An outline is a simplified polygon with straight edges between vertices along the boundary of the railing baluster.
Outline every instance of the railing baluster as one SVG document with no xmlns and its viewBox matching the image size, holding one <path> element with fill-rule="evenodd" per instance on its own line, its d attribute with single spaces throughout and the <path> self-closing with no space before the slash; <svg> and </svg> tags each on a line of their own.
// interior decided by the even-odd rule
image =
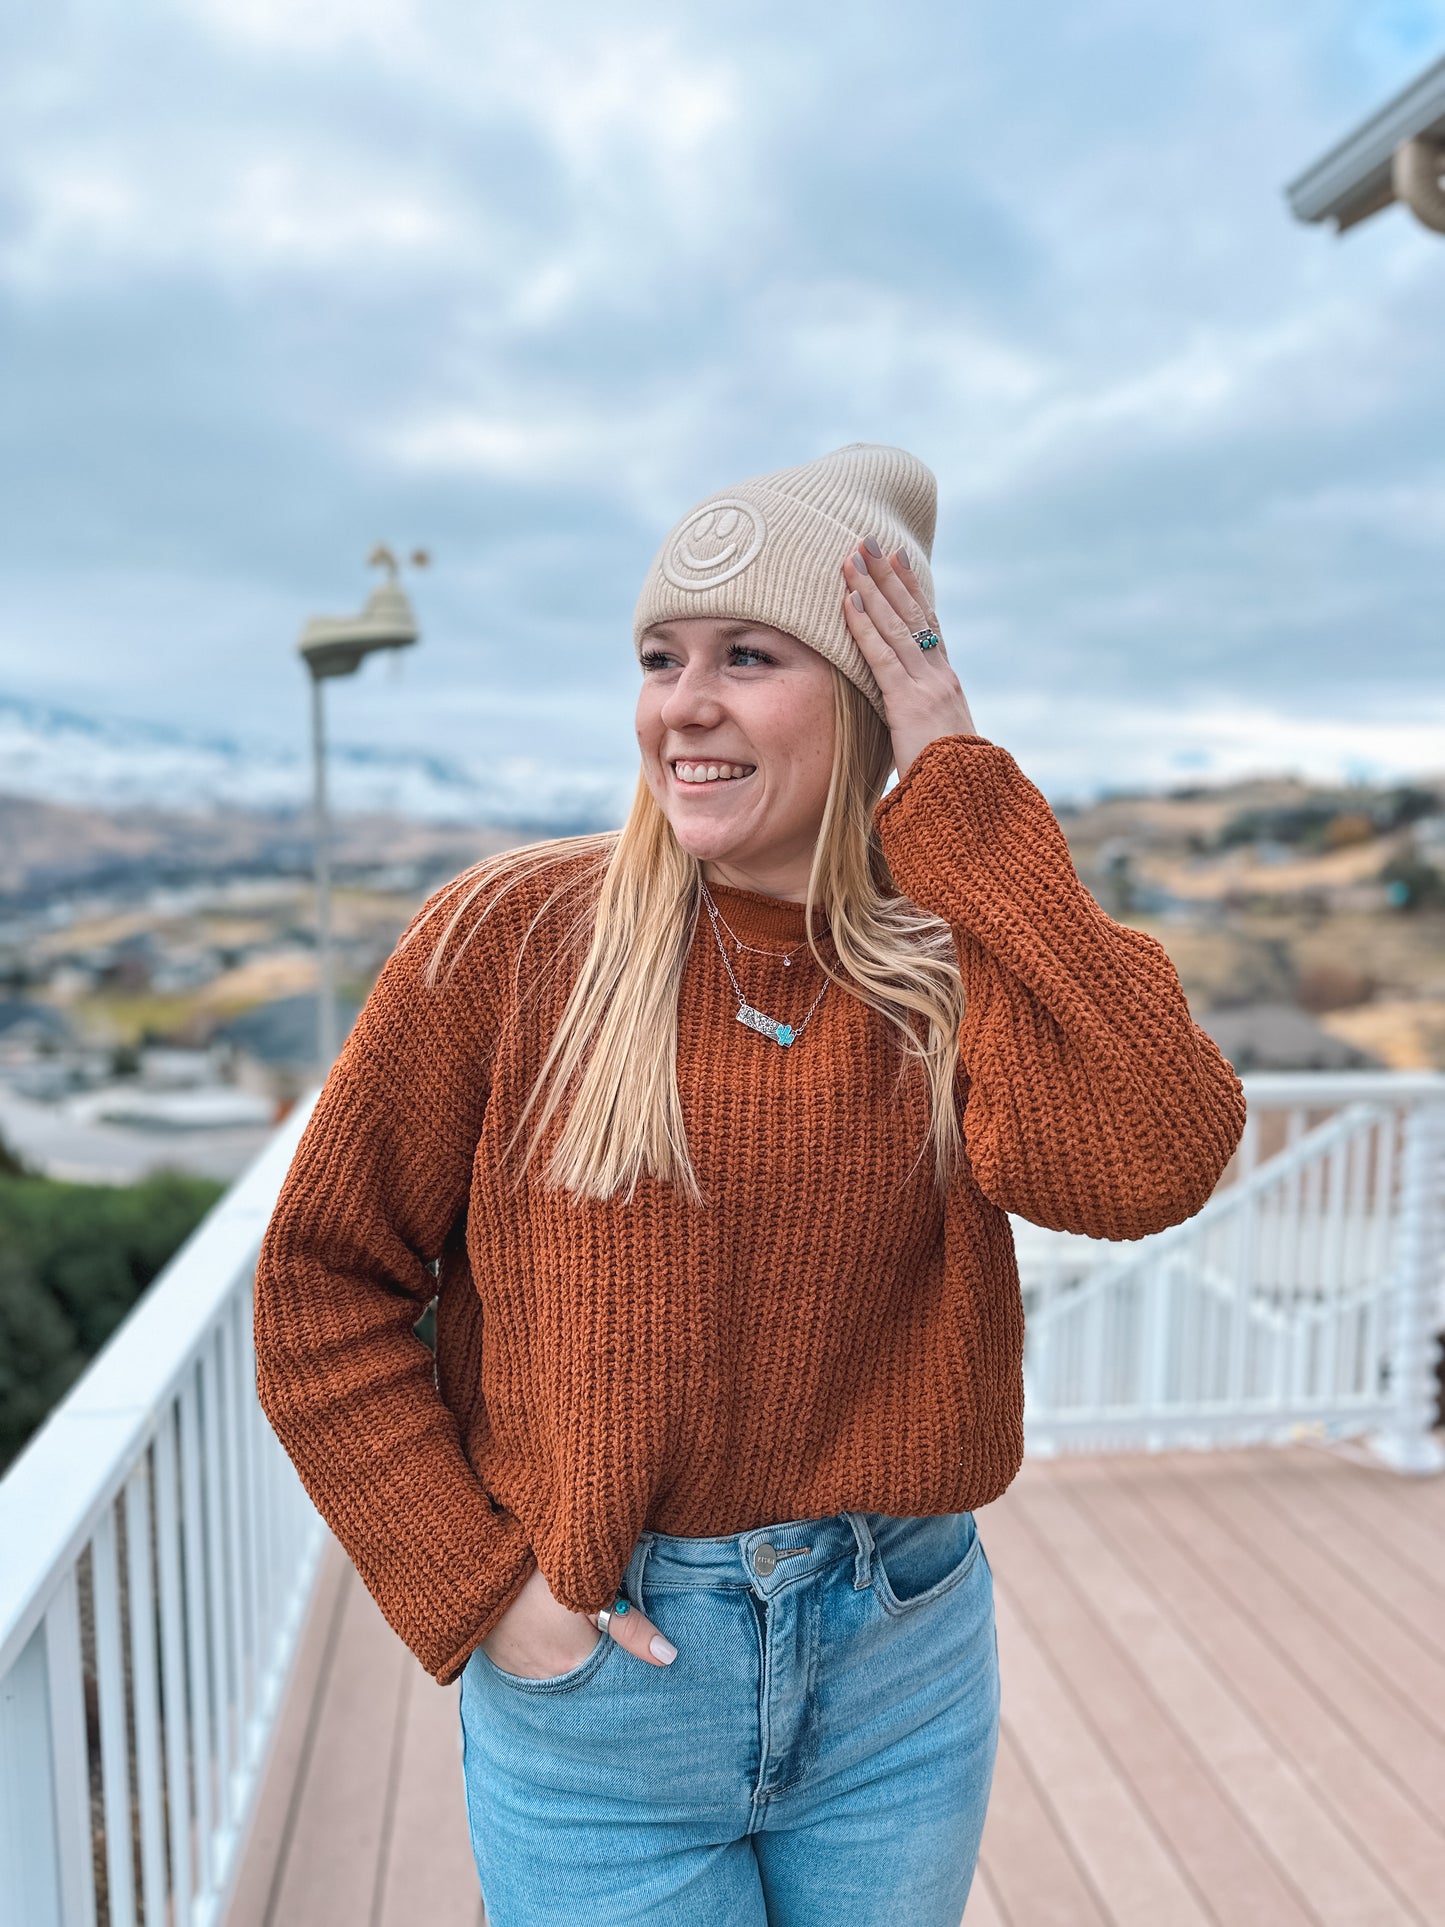
<svg viewBox="0 0 1445 1927">
<path fill-rule="evenodd" d="M 128 1611 L 140 1853 L 142 1910 L 147 1927 L 164 1919 L 166 1879 L 165 1832 L 161 1766 L 161 1736 L 157 1673 L 157 1626 L 152 1568 L 152 1534 L 149 1464 L 143 1457 L 126 1483 L 125 1498 Z"/>
<path fill-rule="evenodd" d="M 1351 1156 L 1357 1138 L 1353 1135 L 1331 1152 L 1325 1205 L 1326 1227 L 1321 1281 L 1324 1319 L 1321 1335 L 1320 1358 L 1317 1396 L 1330 1403 L 1338 1396 L 1339 1326 L 1347 1293 L 1346 1249 L 1346 1200 Z"/>
<path fill-rule="evenodd" d="M 95 1645 L 107 1883 L 108 1927 L 136 1927 L 134 1871 L 124 1655 L 122 1641 L 120 1584 L 114 1508 L 107 1508 L 96 1529 L 91 1548 L 95 1625 Z"/>
<path fill-rule="evenodd" d="M 263 1512 L 259 1477 L 257 1420 L 260 1416 L 256 1401 L 250 1294 L 238 1293 L 234 1302 L 235 1352 L 235 1398 L 241 1474 L 241 1501 L 244 1518 L 244 1573 L 247 1637 L 246 1658 L 252 1718 L 262 1718 L 261 1692 L 265 1666 L 264 1642 L 270 1621 L 262 1591 L 264 1557 L 261 1527 Z"/>
<path fill-rule="evenodd" d="M 96 1927 L 96 1904 L 90 1798 L 89 1762 L 77 1577 L 74 1565 L 61 1576 L 44 1617 L 46 1676 L 56 1820 L 54 1848 L 58 1872 L 63 1927 Z"/>
<path fill-rule="evenodd" d="M 1249 1197 L 1236 1212 L 1232 1255 L 1233 1289 L 1229 1302 L 1228 1353 L 1223 1397 L 1226 1406 L 1238 1412 L 1245 1400 L 1249 1333 L 1253 1307 L 1253 1255 L 1259 1208 L 1255 1198 Z"/>
<path fill-rule="evenodd" d="M 218 1380 L 222 1394 L 218 1414 L 224 1466 L 226 1567 L 228 1590 L 228 1619 L 230 1660 L 235 1694 L 236 1763 L 241 1766 L 246 1758 L 252 1692 L 247 1657 L 249 1626 L 245 1524 L 241 1502 L 242 1489 L 234 1312 L 221 1319 L 217 1334 Z"/>
<path fill-rule="evenodd" d="M 197 1413 L 197 1369 L 188 1370 L 179 1401 L 182 1502 L 185 1639 L 194 1769 L 196 1874 L 198 1887 L 203 1894 L 214 1885 L 216 1806 L 211 1678 L 210 1621 L 206 1597 L 205 1548 L 202 1519 L 200 1428 Z"/>
<path fill-rule="evenodd" d="M 1370 1154 L 1378 1126 L 1367 1121 L 1351 1142 L 1347 1184 L 1343 1264 L 1344 1289 L 1350 1306 L 1348 1331 L 1341 1329 L 1341 1339 L 1346 1341 L 1339 1355 L 1334 1393 L 1347 1397 L 1358 1395 L 1362 1387 L 1359 1351 L 1360 1300 L 1367 1287 L 1366 1259 L 1367 1243 L 1367 1190 Z"/>
<path fill-rule="evenodd" d="M 187 1702 L 185 1625 L 182 1586 L 182 1534 L 176 1456 L 176 1412 L 173 1406 L 162 1414 L 154 1445 L 158 1594 L 171 1886 L 175 1927 L 191 1927 L 193 1888 L 191 1761 L 192 1731 Z"/>
<path fill-rule="evenodd" d="M 238 1754 L 228 1621 L 230 1616 L 229 1577 L 225 1569 L 224 1467 L 222 1453 L 216 1350 L 217 1335 L 214 1331 L 201 1353 L 202 1508 L 207 1580 L 208 1639 L 215 1690 L 216 1825 L 218 1833 L 230 1825 Z"/>
</svg>

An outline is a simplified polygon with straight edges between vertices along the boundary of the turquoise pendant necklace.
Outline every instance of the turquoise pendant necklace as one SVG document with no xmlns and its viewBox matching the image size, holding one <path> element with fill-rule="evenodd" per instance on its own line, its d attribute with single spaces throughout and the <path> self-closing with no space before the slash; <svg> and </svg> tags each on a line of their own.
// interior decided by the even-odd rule
<svg viewBox="0 0 1445 1927">
<path fill-rule="evenodd" d="M 831 980 L 826 977 L 822 987 L 804 1018 L 796 1027 L 772 1018 L 748 1003 L 735 975 L 718 928 L 719 913 L 704 881 L 702 892 L 715 939 L 733 990 L 738 999 L 737 1021 L 784 1047 L 790 1046 L 799 1038 L 821 1002 Z"/>
</svg>

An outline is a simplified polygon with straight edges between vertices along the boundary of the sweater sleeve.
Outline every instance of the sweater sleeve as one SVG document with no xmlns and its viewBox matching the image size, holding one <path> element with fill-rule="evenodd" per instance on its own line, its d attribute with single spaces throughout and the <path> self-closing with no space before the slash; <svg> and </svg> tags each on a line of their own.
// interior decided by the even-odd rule
<svg viewBox="0 0 1445 1927">
<path fill-rule="evenodd" d="M 431 1267 L 465 1203 L 487 1095 L 496 1017 L 482 956 L 485 923 L 451 978 L 430 989 L 424 980 L 431 931 L 403 940 L 384 968 L 330 1074 L 299 1145 L 264 1237 L 255 1279 L 255 1329 L 258 1393 L 264 1409 L 311 1497 L 397 1633 L 439 1682 L 456 1679 L 476 1645 L 514 1598 L 535 1563 L 518 1519 L 492 1501 L 464 1455 L 458 1425 L 436 1388 L 433 1357 L 413 1327 L 437 1286 Z"/>
<path fill-rule="evenodd" d="M 952 925 L 966 994 L 959 1053 L 967 1085 L 962 1127 L 976 1182 L 998 1207 L 1049 1228 L 1115 1240 L 1140 1238 L 1194 1215 L 1209 1197 L 1240 1139 L 1245 1115 L 1243 1087 L 1211 1038 L 1192 1020 L 1173 964 L 1157 939 L 1109 919 L 1079 881 L 1062 832 L 1046 801 L 1007 750 L 979 736 L 955 735 L 933 740 L 875 809 L 875 822 L 894 882 L 913 902 Z"/>
</svg>

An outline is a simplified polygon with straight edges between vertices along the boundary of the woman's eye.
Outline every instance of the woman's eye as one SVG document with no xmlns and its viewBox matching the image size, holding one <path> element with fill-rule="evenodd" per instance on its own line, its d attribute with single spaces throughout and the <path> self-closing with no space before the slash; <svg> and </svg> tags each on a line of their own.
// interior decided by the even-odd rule
<svg viewBox="0 0 1445 1927">
<path fill-rule="evenodd" d="M 640 657 L 640 664 L 644 671 L 650 670 L 662 666 L 671 659 L 664 652 L 655 649 L 644 651 Z"/>
<path fill-rule="evenodd" d="M 749 658 L 758 663 L 767 663 L 773 660 L 760 650 L 737 644 L 732 651 L 735 660 L 740 657 Z"/>
</svg>

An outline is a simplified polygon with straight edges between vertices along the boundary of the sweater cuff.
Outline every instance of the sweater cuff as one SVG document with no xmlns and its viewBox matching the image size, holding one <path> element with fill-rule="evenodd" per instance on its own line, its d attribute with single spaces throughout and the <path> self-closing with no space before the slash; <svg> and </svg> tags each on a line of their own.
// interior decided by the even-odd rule
<svg viewBox="0 0 1445 1927">
<path fill-rule="evenodd" d="M 427 1660 L 428 1669 L 440 1685 L 449 1685 L 458 1679 L 476 1648 L 517 1598 L 538 1563 L 526 1539 L 521 1524 L 511 1513 L 498 1514 L 497 1526 L 506 1528 L 513 1560 L 501 1588 L 489 1588 L 486 1606 L 461 1643 L 453 1648 L 449 1656 L 438 1664 L 433 1660 Z M 493 1557 L 500 1559 L 501 1547 L 493 1548 Z"/>
<path fill-rule="evenodd" d="M 1012 904 L 1027 914 L 1048 916 L 1063 901 L 1096 909 L 1079 881 L 1065 837 L 1044 796 L 1028 778 L 1009 751 L 982 736 L 957 734 L 933 739 L 914 760 L 905 776 L 875 806 L 874 821 L 895 886 L 919 907 L 949 923 L 982 932 L 997 928 L 1003 905 Z"/>
</svg>

